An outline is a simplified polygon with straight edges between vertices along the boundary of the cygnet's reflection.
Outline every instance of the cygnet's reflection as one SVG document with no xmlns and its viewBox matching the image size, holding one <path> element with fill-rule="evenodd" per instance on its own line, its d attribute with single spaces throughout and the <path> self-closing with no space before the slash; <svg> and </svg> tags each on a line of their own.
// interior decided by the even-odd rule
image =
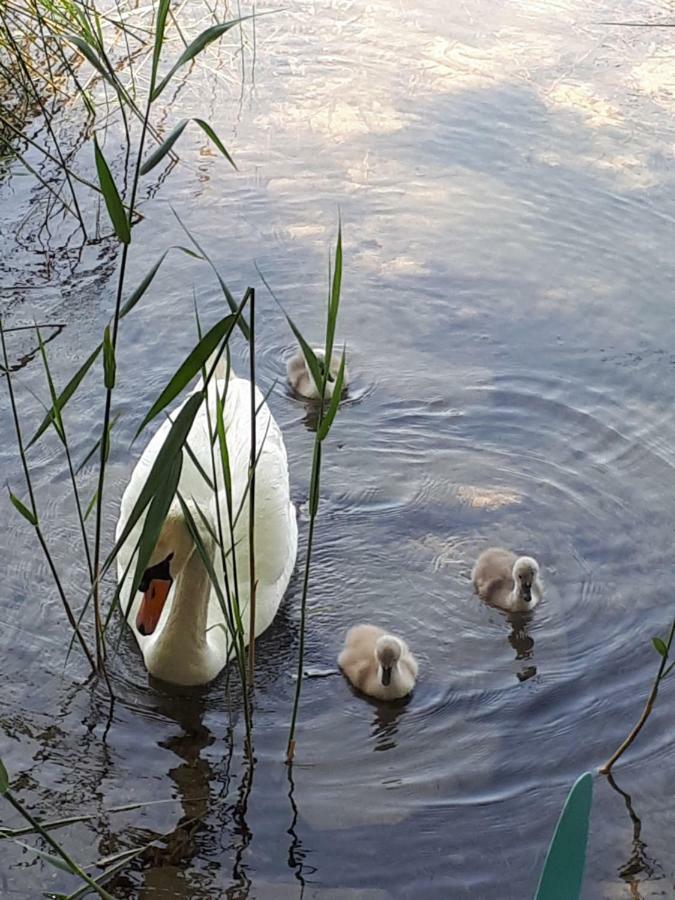
<svg viewBox="0 0 675 900">
<path fill-rule="evenodd" d="M 525 612 L 523 613 L 508 613 L 506 617 L 510 627 L 510 632 L 508 636 L 508 641 L 517 654 L 515 658 L 518 663 L 533 659 L 534 641 L 528 630 L 532 617 L 531 613 Z M 524 682 L 538 673 L 535 665 L 524 665 L 519 667 L 516 676 L 520 682 Z"/>
<path fill-rule="evenodd" d="M 375 715 L 372 723 L 371 736 L 374 740 L 372 750 L 377 751 L 385 751 L 393 749 L 397 746 L 396 738 L 399 720 L 412 698 L 409 696 L 402 699 L 388 702 L 380 702 L 372 700 L 367 701 L 375 710 Z"/>
</svg>

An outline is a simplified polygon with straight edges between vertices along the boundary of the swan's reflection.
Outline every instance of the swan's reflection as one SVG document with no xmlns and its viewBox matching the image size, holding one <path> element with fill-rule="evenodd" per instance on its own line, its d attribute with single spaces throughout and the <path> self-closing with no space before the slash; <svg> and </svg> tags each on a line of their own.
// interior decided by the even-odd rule
<svg viewBox="0 0 675 900">
<path fill-rule="evenodd" d="M 658 862 L 647 853 L 647 846 L 641 838 L 642 822 L 635 812 L 630 795 L 619 787 L 611 774 L 607 774 L 607 781 L 614 790 L 622 796 L 633 826 L 633 832 L 631 853 L 626 863 L 618 869 L 618 873 L 621 879 L 629 886 L 631 899 L 636 900 L 641 900 L 642 895 L 639 890 L 640 880 L 650 880 L 654 874 L 662 871 Z"/>
<path fill-rule="evenodd" d="M 507 617 L 510 627 L 510 632 L 508 636 L 508 641 L 516 653 L 516 662 L 531 660 L 533 656 L 534 642 L 528 630 L 532 617 L 530 612 L 522 613 L 508 613 Z M 520 682 L 524 682 L 538 673 L 535 665 L 522 665 L 516 673 L 516 677 Z"/>
<path fill-rule="evenodd" d="M 168 775 L 176 785 L 183 813 L 172 832 L 147 849 L 143 856 L 146 865 L 143 884 L 138 893 L 139 900 L 165 895 L 190 900 L 209 896 L 207 883 L 201 886 L 199 877 L 190 873 L 189 868 L 195 857 L 203 855 L 204 847 L 199 845 L 209 834 L 203 823 L 209 810 L 211 789 L 214 773 L 211 765 L 201 757 L 202 751 L 214 742 L 214 737 L 203 723 L 205 700 L 203 696 L 192 696 L 165 696 L 160 698 L 157 711 L 167 718 L 176 722 L 180 730 L 165 741 L 160 742 L 160 746 L 171 751 L 182 761 L 168 771 Z"/>
</svg>

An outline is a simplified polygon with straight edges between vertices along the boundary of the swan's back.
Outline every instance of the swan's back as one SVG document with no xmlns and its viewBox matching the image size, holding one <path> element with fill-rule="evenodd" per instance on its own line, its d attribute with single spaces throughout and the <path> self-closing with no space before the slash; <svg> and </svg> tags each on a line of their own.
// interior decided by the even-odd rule
<svg viewBox="0 0 675 900">
<path fill-rule="evenodd" d="M 512 592 L 514 585 L 512 574 L 516 556 L 513 552 L 500 548 L 489 548 L 480 555 L 472 571 L 472 579 L 475 589 L 482 599 L 498 605 Z"/>
<path fill-rule="evenodd" d="M 256 414 L 255 524 L 256 636 L 267 628 L 276 613 L 294 566 L 297 549 L 297 525 L 294 507 L 290 500 L 289 476 L 286 451 L 281 432 L 257 386 L 254 395 Z M 242 614 L 248 642 L 248 609 L 250 590 L 248 521 L 250 499 L 247 493 L 251 442 L 251 390 L 249 381 L 231 375 L 224 398 L 223 420 L 226 433 L 231 479 L 237 578 Z M 212 480 L 213 472 L 209 431 L 209 416 L 212 430 L 216 428 L 217 394 L 223 396 L 225 381 L 219 378 L 209 384 L 207 401 L 198 410 L 187 438 L 190 453 L 184 452 L 179 489 L 185 500 L 194 502 L 215 526 L 217 520 L 215 492 L 199 471 L 200 466 Z M 117 531 L 119 537 L 146 481 L 155 459 L 171 428 L 171 421 L 166 420 L 148 443 L 134 469 L 122 499 Z M 217 440 L 214 449 L 216 461 L 216 488 L 226 551 L 231 547 L 225 487 Z M 118 556 L 118 580 L 124 574 L 143 526 L 144 515 L 134 528 Z M 224 623 L 224 618 L 217 592 L 211 589 L 207 627 Z M 125 610 L 131 599 L 129 621 L 133 624 L 141 596 L 130 597 L 132 568 L 120 600 Z M 224 580 L 221 553 L 216 552 L 214 562 L 217 579 L 222 584 Z M 229 583 L 234 583 L 231 553 L 227 565 Z M 170 419 L 174 421 L 184 404 L 171 411 Z"/>
</svg>

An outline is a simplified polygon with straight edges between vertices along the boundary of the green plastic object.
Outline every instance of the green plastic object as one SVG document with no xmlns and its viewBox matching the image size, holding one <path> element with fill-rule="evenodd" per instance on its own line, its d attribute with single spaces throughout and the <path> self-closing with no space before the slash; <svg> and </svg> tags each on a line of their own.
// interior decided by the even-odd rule
<svg viewBox="0 0 675 900">
<path fill-rule="evenodd" d="M 585 861 L 592 796 L 592 775 L 587 772 L 577 779 L 566 800 L 549 847 L 536 894 L 534 900 L 578 900 L 581 890 Z"/>
</svg>

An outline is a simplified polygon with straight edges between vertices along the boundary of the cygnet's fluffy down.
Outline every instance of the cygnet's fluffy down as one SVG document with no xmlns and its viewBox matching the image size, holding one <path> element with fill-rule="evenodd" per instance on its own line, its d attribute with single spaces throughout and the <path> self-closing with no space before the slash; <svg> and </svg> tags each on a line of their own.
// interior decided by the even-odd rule
<svg viewBox="0 0 675 900">
<path fill-rule="evenodd" d="M 471 577 L 476 591 L 483 600 L 507 610 L 521 612 L 534 608 L 543 596 L 543 586 L 539 576 L 539 565 L 534 558 L 527 556 L 518 557 L 514 552 L 500 548 L 489 548 L 480 555 L 473 569 Z"/>
<path fill-rule="evenodd" d="M 363 693 L 381 700 L 394 700 L 407 696 L 414 688 L 419 666 L 404 640 L 386 632 L 381 628 L 368 624 L 363 624 L 351 628 L 347 634 L 344 647 L 338 658 L 338 664 L 345 675 L 355 688 Z"/>
<path fill-rule="evenodd" d="M 299 350 L 287 363 L 287 375 L 289 383 L 295 393 L 308 399 L 317 400 L 321 398 L 320 385 L 317 386 L 305 360 L 303 353 Z M 325 399 L 331 399 L 335 386 L 335 381 L 339 372 L 341 360 L 341 355 L 333 353 L 331 359 L 329 371 L 332 377 L 327 380 L 325 392 Z M 323 348 L 315 347 L 313 351 L 319 362 L 324 363 L 325 355 Z M 342 390 L 346 389 L 348 385 L 348 371 L 345 365 Z"/>
</svg>

